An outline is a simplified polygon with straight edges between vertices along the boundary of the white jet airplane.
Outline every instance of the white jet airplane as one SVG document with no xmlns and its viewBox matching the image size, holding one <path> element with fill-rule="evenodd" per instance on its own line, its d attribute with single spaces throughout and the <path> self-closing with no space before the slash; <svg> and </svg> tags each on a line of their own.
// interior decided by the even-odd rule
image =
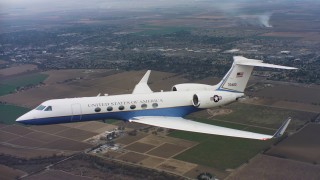
<svg viewBox="0 0 320 180">
<path fill-rule="evenodd" d="M 135 87 L 132 94 L 128 94 L 108 96 L 84 97 L 78 98 L 56 99 L 46 101 L 34 109 L 18 118 L 16 121 L 23 124 L 38 125 L 64 123 L 88 121 L 94 120 L 115 119 L 161 127 L 186 131 L 244 138 L 264 140 L 281 136 L 284 132 L 290 121 L 289 117 L 273 136 L 232 129 L 193 121 L 182 118 L 191 113 L 208 108 L 219 107 L 235 101 L 244 96 L 244 90 L 251 75 L 254 66 L 284 69 L 297 69 L 292 67 L 283 66 L 264 63 L 260 60 L 248 59 L 241 56 L 235 56 L 232 66 L 221 82 L 216 85 L 195 84 L 191 83 L 179 84 L 172 87 L 172 91 L 164 92 L 153 92 L 149 87 L 147 83 L 150 73 L 150 69 Z"/>
</svg>

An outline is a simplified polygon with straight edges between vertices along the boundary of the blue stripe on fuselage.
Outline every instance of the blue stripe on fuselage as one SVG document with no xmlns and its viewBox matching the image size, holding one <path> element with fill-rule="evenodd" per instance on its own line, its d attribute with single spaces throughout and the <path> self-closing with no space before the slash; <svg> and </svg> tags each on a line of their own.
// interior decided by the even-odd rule
<svg viewBox="0 0 320 180">
<path fill-rule="evenodd" d="M 81 119 L 80 120 L 80 116 L 66 116 L 54 117 L 44 118 L 32 119 L 21 121 L 18 122 L 20 123 L 33 125 L 37 125 L 56 124 L 63 123 L 78 122 L 95 120 L 112 119 L 117 119 L 127 121 L 132 118 L 134 117 L 143 116 L 160 116 L 181 117 L 186 116 L 186 115 L 196 111 L 203 110 L 192 106 L 180 106 L 182 107 L 161 108 L 153 109 L 139 110 L 131 111 L 109 112 L 103 113 L 87 114 L 81 115 Z"/>
</svg>

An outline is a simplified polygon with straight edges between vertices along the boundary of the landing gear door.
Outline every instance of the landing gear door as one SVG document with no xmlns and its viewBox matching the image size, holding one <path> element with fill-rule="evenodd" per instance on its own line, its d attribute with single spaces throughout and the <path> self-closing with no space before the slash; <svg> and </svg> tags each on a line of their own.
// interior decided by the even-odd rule
<svg viewBox="0 0 320 180">
<path fill-rule="evenodd" d="M 81 104 L 72 104 L 71 107 L 72 111 L 72 114 L 71 121 L 81 121 L 82 115 L 82 113 Z"/>
</svg>

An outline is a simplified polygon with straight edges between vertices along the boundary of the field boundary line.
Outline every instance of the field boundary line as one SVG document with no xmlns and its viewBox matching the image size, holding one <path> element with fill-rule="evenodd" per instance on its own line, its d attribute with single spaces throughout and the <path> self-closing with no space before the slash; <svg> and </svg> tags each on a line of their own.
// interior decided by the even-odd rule
<svg viewBox="0 0 320 180">
<path fill-rule="evenodd" d="M 247 126 L 259 128 L 263 129 L 272 130 L 276 131 L 277 129 L 265 127 L 254 125 L 253 125 L 242 123 L 229 121 L 217 119 L 215 118 L 211 118 L 211 119 L 216 121 L 229 123 L 234 124 L 242 125 Z"/>
<path fill-rule="evenodd" d="M 34 150 L 47 150 L 51 151 L 66 152 L 80 152 L 78 151 L 66 150 L 56 149 L 52 149 L 40 147 L 32 147 L 17 145 L 9 143 L 4 142 L 0 142 L 1 145 L 8 146 L 15 148 L 25 149 Z"/>
<path fill-rule="evenodd" d="M 157 146 L 156 146 L 153 148 L 145 152 L 144 154 L 146 154 L 151 151 L 167 143 L 168 142 L 164 142 L 162 143 Z"/>
<path fill-rule="evenodd" d="M 44 133 L 49 135 L 56 136 L 60 138 L 66 139 L 78 142 L 83 143 L 90 145 L 93 145 L 91 144 L 86 142 L 80 141 L 75 140 L 70 138 L 61 136 L 56 134 L 51 134 L 47 132 L 43 131 L 36 130 L 30 129 L 37 132 Z M 68 128 L 71 129 L 73 128 Z M 63 131 L 58 131 L 61 132 Z M 54 142 L 53 140 L 52 142 Z"/>
</svg>

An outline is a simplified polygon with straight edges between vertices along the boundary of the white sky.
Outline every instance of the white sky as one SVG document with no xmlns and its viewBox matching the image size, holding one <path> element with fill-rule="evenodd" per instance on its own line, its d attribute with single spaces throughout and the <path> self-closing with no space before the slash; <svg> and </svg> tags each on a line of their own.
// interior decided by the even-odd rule
<svg viewBox="0 0 320 180">
<path fill-rule="evenodd" d="M 200 0 L 0 0 L 0 7 L 2 12 L 7 12 L 14 9 L 23 9 L 27 11 L 46 11 L 50 10 L 52 11 L 61 10 L 84 9 L 98 8 L 105 9 L 110 9 L 145 8 L 156 7 L 173 6 L 194 3 L 198 2 Z"/>
<path fill-rule="evenodd" d="M 33 12 L 56 11 L 70 10 L 89 9 L 98 9 L 96 8 L 105 9 L 136 9 L 157 8 L 168 7 L 199 6 L 203 6 L 208 8 L 217 9 L 221 10 L 228 13 L 237 13 L 237 9 L 242 6 L 240 4 L 244 2 L 261 3 L 272 3 L 277 2 L 292 1 L 290 0 L 269 0 L 265 1 L 261 0 L 0 0 L 0 13 L 28 13 Z M 310 2 L 314 1 L 315 2 L 320 0 L 296 0 L 294 1 Z"/>
</svg>

